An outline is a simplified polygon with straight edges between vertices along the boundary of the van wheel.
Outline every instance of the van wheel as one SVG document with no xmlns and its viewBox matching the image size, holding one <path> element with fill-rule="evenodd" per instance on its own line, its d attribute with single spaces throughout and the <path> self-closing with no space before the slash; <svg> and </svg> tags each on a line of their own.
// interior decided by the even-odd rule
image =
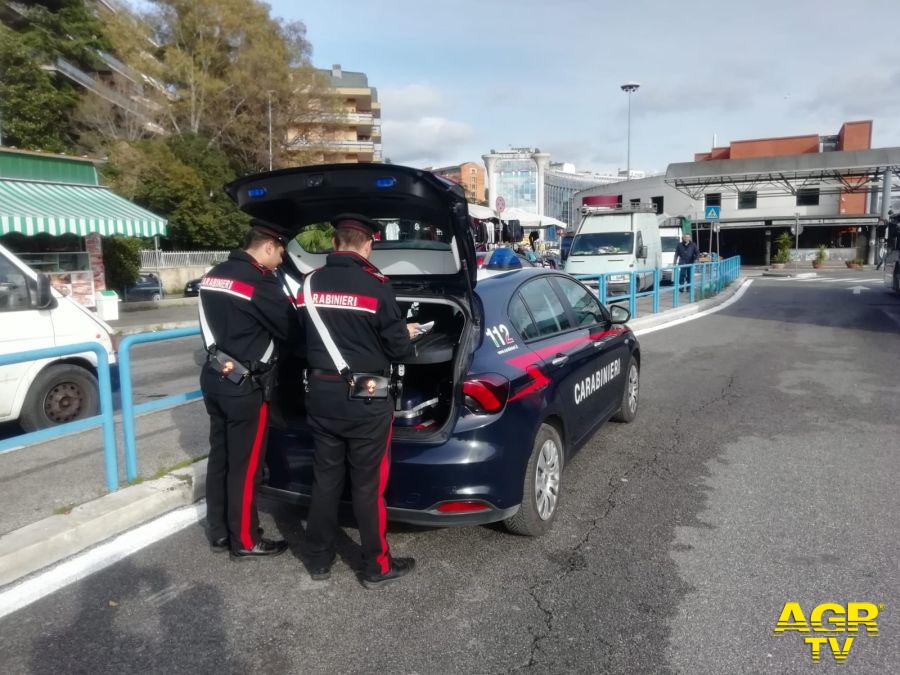
<svg viewBox="0 0 900 675">
<path fill-rule="evenodd" d="M 99 389 L 97 379 L 87 370 L 79 366 L 68 364 L 58 364 L 49 366 L 40 372 L 32 384 L 26 397 L 19 420 L 20 426 L 27 432 L 33 431 L 96 415 L 99 407 Z"/>
<path fill-rule="evenodd" d="M 522 503 L 518 511 L 504 522 L 506 528 L 512 533 L 527 536 L 541 536 L 550 530 L 558 509 L 564 457 L 564 447 L 558 432 L 552 425 L 542 424 L 537 433 L 533 445 L 533 450 L 525 472 Z"/>
<path fill-rule="evenodd" d="M 615 414 L 612 419 L 617 422 L 630 423 L 635 419 L 638 407 L 639 399 L 639 366 L 633 357 L 631 357 L 625 370 L 626 376 L 620 408 Z"/>
</svg>

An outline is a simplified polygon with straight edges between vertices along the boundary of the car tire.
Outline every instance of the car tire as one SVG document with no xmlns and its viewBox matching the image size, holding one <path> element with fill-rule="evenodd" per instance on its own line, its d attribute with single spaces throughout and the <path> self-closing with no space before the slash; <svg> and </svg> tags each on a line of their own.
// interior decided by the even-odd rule
<svg viewBox="0 0 900 675">
<path fill-rule="evenodd" d="M 504 525 L 510 533 L 526 536 L 541 536 L 550 530 L 558 512 L 561 482 L 565 456 L 563 443 L 557 430 L 549 424 L 542 424 L 535 437 L 532 452 L 525 472 L 522 502 L 518 511 L 511 517 L 505 520 Z"/>
<path fill-rule="evenodd" d="M 156 302 L 160 301 L 161 297 L 162 296 L 158 293 L 153 293 L 151 297 L 152 301 Z"/>
<path fill-rule="evenodd" d="M 615 413 L 612 419 L 617 422 L 626 423 L 630 423 L 636 418 L 639 400 L 639 365 L 635 359 L 631 356 L 625 369 L 625 381 L 623 389 L 622 398 L 619 410 Z"/>
<path fill-rule="evenodd" d="M 80 366 L 69 364 L 58 364 L 48 366 L 38 374 L 27 393 L 18 422 L 24 431 L 29 432 L 97 415 L 99 405 L 99 388 L 97 380 L 92 373 Z"/>
</svg>

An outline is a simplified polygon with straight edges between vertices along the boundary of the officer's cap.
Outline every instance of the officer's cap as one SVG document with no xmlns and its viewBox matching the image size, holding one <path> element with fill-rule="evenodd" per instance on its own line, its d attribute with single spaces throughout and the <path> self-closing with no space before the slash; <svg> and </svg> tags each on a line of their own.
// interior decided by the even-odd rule
<svg viewBox="0 0 900 675">
<path fill-rule="evenodd" d="M 331 222 L 335 229 L 343 228 L 354 229 L 362 232 L 371 237 L 373 237 L 382 230 L 381 224 L 361 214 L 353 213 L 344 213 L 336 216 Z"/>
<path fill-rule="evenodd" d="M 291 233 L 285 228 L 279 225 L 256 218 L 252 218 L 250 224 L 253 229 L 267 236 L 274 238 L 277 242 L 283 246 L 287 246 L 287 242 L 291 237 Z"/>
</svg>

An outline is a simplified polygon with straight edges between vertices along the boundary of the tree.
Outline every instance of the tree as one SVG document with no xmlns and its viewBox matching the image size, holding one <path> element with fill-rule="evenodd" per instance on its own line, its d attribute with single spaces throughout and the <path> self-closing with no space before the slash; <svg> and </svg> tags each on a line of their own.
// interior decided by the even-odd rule
<svg viewBox="0 0 900 675">
<path fill-rule="evenodd" d="M 141 263 L 140 258 L 140 252 L 143 246 L 141 240 L 137 238 L 121 236 L 104 237 L 103 246 L 103 259 L 106 281 L 108 287 L 122 292 L 125 287 L 133 284 L 138 280 Z"/>
<path fill-rule="evenodd" d="M 222 191 L 222 186 L 236 175 L 228 159 L 221 150 L 209 147 L 207 139 L 200 137 L 182 137 L 170 139 L 151 139 L 135 143 L 119 142 L 110 147 L 109 162 L 104 171 L 105 177 L 118 193 L 155 213 L 165 216 L 170 221 L 167 243 L 179 248 L 233 248 L 239 244 L 249 222 L 248 217 L 239 211 Z"/>
<path fill-rule="evenodd" d="M 95 16 L 86 8 L 83 0 L 59 0 L 24 4 L 17 7 L 24 19 L 15 30 L 0 25 L 0 113 L 2 117 L 4 144 L 54 152 L 74 150 L 71 116 L 80 96 L 67 80 L 56 77 L 42 68 L 63 59 L 83 68 L 91 69 L 97 65 L 97 50 L 108 49 L 109 45 L 103 36 L 102 28 Z"/>
<path fill-rule="evenodd" d="M 156 11 L 149 18 L 160 46 L 157 55 L 164 68 L 164 81 L 171 84 L 173 99 L 168 107 L 170 127 L 175 135 L 203 136 L 210 145 L 226 150 L 246 172 L 268 167 L 268 106 L 271 99 L 273 107 L 273 139 L 280 154 L 290 130 L 295 128 L 321 93 L 314 71 L 309 62 L 310 47 L 302 23 L 284 23 L 270 17 L 268 6 L 257 0 L 155 0 Z"/>
</svg>

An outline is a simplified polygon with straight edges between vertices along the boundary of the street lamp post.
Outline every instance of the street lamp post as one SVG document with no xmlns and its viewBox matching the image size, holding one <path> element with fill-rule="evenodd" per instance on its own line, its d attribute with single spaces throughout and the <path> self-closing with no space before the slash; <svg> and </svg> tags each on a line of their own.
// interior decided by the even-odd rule
<svg viewBox="0 0 900 675">
<path fill-rule="evenodd" d="M 640 84 L 635 82 L 629 82 L 621 85 L 621 89 L 628 94 L 628 106 L 627 129 L 627 159 L 626 180 L 630 180 L 630 129 L 631 107 L 631 95 L 639 89 Z"/>
<path fill-rule="evenodd" d="M 272 171 L 273 167 L 273 153 L 272 130 L 272 90 L 267 90 L 268 114 L 268 149 L 269 171 Z"/>
</svg>

